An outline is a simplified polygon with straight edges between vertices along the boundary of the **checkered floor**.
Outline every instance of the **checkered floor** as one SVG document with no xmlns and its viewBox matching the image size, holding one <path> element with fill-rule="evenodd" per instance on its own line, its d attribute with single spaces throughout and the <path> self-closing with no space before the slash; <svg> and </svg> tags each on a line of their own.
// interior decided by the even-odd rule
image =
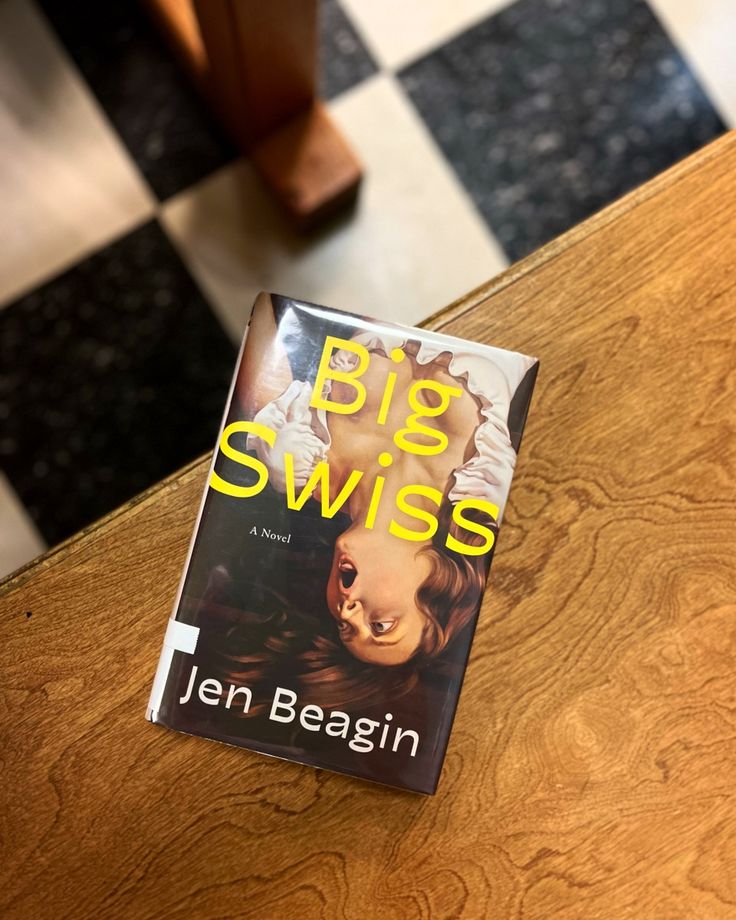
<svg viewBox="0 0 736 920">
<path fill-rule="evenodd" d="M 731 0 L 355 0 L 322 0 L 323 88 L 334 116 L 366 165 L 367 178 L 357 213 L 308 239 L 292 234 L 245 159 L 222 137 L 134 0 L 3 0 L 0 4 L 0 143 L 3 244 L 0 249 L 0 573 L 9 572 L 212 446 L 248 308 L 257 290 L 268 289 L 412 324 L 736 124 L 736 4 Z"/>
</svg>

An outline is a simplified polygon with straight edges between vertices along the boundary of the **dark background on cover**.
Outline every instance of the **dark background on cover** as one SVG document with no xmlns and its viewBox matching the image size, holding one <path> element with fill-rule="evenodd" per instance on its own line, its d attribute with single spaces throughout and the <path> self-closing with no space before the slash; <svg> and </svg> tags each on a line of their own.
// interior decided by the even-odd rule
<svg viewBox="0 0 736 920">
<path fill-rule="evenodd" d="M 394 715 L 392 725 L 418 731 L 421 741 L 416 758 L 385 750 L 357 754 L 348 747 L 347 740 L 330 738 L 323 731 L 311 732 L 269 720 L 266 715 L 242 717 L 219 706 L 208 706 L 193 698 L 181 707 L 171 701 L 184 695 L 192 664 L 199 665 L 198 681 L 207 676 L 226 681 L 218 651 L 225 645 L 219 638 L 238 620 L 237 609 L 267 612 L 274 608 L 274 592 L 286 598 L 292 605 L 307 605 L 333 626 L 323 597 L 336 537 L 351 523 L 340 513 L 332 522 L 321 517 L 318 504 L 311 499 L 299 513 L 287 510 L 284 496 L 270 488 L 250 499 L 235 499 L 210 488 L 176 618 L 203 628 L 195 656 L 177 653 L 167 688 L 167 698 L 160 710 L 160 721 L 172 727 L 366 777 L 427 792 L 434 791 L 472 637 L 472 629 L 467 629 L 438 664 L 425 672 L 419 686 L 402 700 L 389 700 L 375 709 L 343 707 L 353 715 L 382 721 L 386 711 Z M 277 322 L 290 310 L 289 329 L 294 329 L 293 316 L 299 316 L 300 333 L 284 340 L 295 377 L 312 381 L 327 333 L 349 338 L 354 328 L 335 314 L 333 323 L 319 320 L 300 309 L 296 302 L 275 297 Z M 231 483 L 250 484 L 256 480 L 255 473 L 219 454 L 215 470 Z M 253 525 L 293 535 L 289 547 L 248 533 Z M 235 398 L 227 414 L 227 423 L 243 417 Z M 291 689 L 288 666 L 284 668 L 282 686 Z M 243 363 L 259 359 L 246 348 Z M 240 450 L 245 445 L 230 440 Z M 208 629 L 216 638 L 208 640 Z"/>
</svg>

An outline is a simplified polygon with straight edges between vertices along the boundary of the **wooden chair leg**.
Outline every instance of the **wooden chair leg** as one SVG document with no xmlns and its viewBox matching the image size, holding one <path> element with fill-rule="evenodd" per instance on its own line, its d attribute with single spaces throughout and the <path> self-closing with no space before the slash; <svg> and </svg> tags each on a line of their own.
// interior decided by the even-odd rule
<svg viewBox="0 0 736 920">
<path fill-rule="evenodd" d="M 310 226 L 355 198 L 362 177 L 360 164 L 317 96 L 318 22 L 318 0 L 144 0 L 164 29 L 186 71 L 200 88 L 237 144 L 252 156 L 255 166 L 293 220 L 301 227 Z"/>
<path fill-rule="evenodd" d="M 207 55 L 193 4 L 189 0 L 140 0 L 160 30 L 183 70 L 203 95 L 208 99 L 210 93 Z"/>
<path fill-rule="evenodd" d="M 283 126 L 270 134 L 252 147 L 252 158 L 261 175 L 298 226 L 305 230 L 354 202 L 362 177 L 361 165 L 321 102 L 317 100 L 304 112 L 292 118 Z"/>
</svg>

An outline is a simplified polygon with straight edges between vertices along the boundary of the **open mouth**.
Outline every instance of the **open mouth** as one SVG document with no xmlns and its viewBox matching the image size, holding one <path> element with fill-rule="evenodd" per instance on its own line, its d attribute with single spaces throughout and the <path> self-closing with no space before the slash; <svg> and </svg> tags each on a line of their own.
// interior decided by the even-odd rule
<svg viewBox="0 0 736 920">
<path fill-rule="evenodd" d="M 338 562 L 338 568 L 340 580 L 342 587 L 347 590 L 351 588 L 354 583 L 358 573 L 356 568 L 352 561 L 346 556 L 342 556 Z"/>
</svg>

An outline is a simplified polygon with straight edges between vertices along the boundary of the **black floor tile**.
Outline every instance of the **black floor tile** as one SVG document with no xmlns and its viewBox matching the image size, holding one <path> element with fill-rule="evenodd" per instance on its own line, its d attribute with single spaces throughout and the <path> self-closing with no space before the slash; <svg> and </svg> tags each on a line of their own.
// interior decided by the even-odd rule
<svg viewBox="0 0 736 920">
<path fill-rule="evenodd" d="M 157 196 L 163 200 L 199 180 L 234 157 L 237 153 L 197 94 L 137 0 L 77 0 L 40 0 L 41 6 Z M 336 0 L 321 0 L 320 53 L 321 92 L 330 99 L 376 71 L 374 62 Z"/>
<path fill-rule="evenodd" d="M 164 199 L 202 178 L 235 156 L 235 150 L 214 121 L 136 0 L 40 0 L 41 6 L 143 173 L 160 199 Z"/>
<path fill-rule="evenodd" d="M 725 131 L 717 113 L 644 0 L 520 0 L 402 71 L 401 81 L 510 258 L 516 260 Z"/>
<path fill-rule="evenodd" d="M 52 544 L 78 530 L 214 445 L 235 359 L 235 350 L 157 223 L 150 223 L 91 257 L 49 283 L 4 309 L 0 314 L 0 417 L 5 418 L 0 445 L 0 463 L 46 540 Z"/>
<path fill-rule="evenodd" d="M 337 0 L 320 0 L 319 8 L 320 22 L 320 92 L 324 98 L 330 99 L 372 75 L 377 69 L 374 61 L 339 4 Z"/>
</svg>

